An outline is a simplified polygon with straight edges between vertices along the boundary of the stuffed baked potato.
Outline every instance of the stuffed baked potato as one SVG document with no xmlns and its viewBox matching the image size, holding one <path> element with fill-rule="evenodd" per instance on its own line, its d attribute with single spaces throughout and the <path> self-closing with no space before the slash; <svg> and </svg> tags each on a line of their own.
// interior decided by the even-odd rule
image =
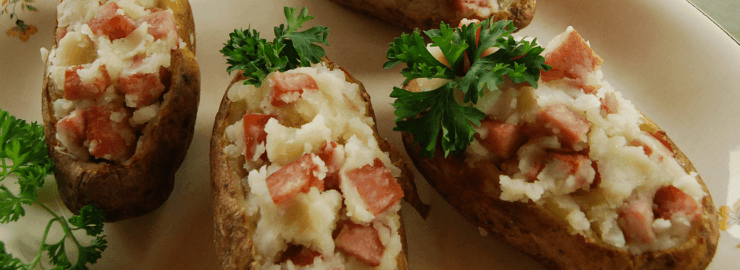
<svg viewBox="0 0 740 270">
<path fill-rule="evenodd" d="M 459 212 L 474 224 L 503 239 L 552 269 L 705 269 L 716 251 L 719 234 L 717 216 L 709 191 L 689 160 L 656 124 L 637 110 L 605 81 L 599 68 L 603 61 L 573 29 L 569 30 L 553 39 L 542 53 L 542 59 L 531 55 L 507 55 L 512 46 L 477 50 L 482 56 L 461 68 L 479 71 L 482 67 L 474 62 L 480 59 L 527 65 L 543 62 L 548 65 L 532 73 L 511 71 L 516 77 L 507 77 L 494 87 L 490 83 L 483 89 L 477 103 L 458 95 L 457 101 L 482 113 L 471 118 L 474 124 L 467 147 L 453 156 L 442 144 L 435 144 L 431 154 L 423 134 L 404 132 L 403 140 L 411 159 L 430 184 Z M 402 97 L 437 91 L 456 79 L 436 79 L 416 78 L 405 84 L 404 91 L 393 92 L 395 97 Z M 429 50 L 441 63 L 449 63 L 441 51 L 431 46 Z M 409 121 L 422 119 L 438 108 L 432 107 Z M 481 30 L 479 36 L 481 44 L 488 38 L 485 32 L 494 27 Z M 534 80 L 516 79 L 527 74 L 538 75 Z M 475 32 L 462 31 L 475 41 Z M 398 99 L 395 107 L 407 108 Z M 519 43 L 520 48 L 530 45 Z"/>
<path fill-rule="evenodd" d="M 222 269 L 408 269 L 404 231 L 399 209 L 402 196 L 425 214 L 427 209 L 420 202 L 406 164 L 397 150 L 377 134 L 373 109 L 364 86 L 343 69 L 323 57 L 320 62 L 291 67 L 266 73 L 239 71 L 230 84 L 223 98 L 215 121 L 211 142 L 211 168 L 216 246 Z M 222 52 L 230 58 L 230 65 L 239 66 L 231 60 L 260 64 L 259 57 L 251 48 L 282 48 L 286 51 L 305 46 L 292 47 L 280 36 L 275 39 L 274 46 L 249 46 L 244 53 L 242 44 L 268 43 L 253 31 L 234 31 Z M 275 32 L 281 34 L 280 29 L 298 29 L 301 25 L 291 25 L 290 21 L 308 20 L 305 9 L 293 20 L 297 10 L 285 8 L 289 25 L 277 27 Z M 319 43 L 325 28 L 318 26 L 300 34 L 314 33 Z M 255 77 L 246 77 L 242 74 L 263 74 L 264 78 Z"/>
<path fill-rule="evenodd" d="M 508 20 L 513 21 L 515 26 L 520 29 L 529 25 L 534 16 L 536 8 L 536 0 L 425 0 L 419 1 L 405 0 L 330 0 L 346 7 L 371 15 L 391 24 L 411 30 L 418 28 L 424 30 L 439 28 L 440 22 L 445 22 L 452 25 L 456 25 L 464 18 L 482 20 L 488 18 L 492 18 L 496 20 Z"/>
<path fill-rule="evenodd" d="M 199 100 L 200 86 L 199 69 L 195 57 L 195 41 L 193 15 L 187 0 L 136 1 L 124 0 L 64 0 L 58 5 L 56 36 L 52 48 L 43 55 L 46 66 L 42 96 L 42 111 L 48 150 L 57 168 L 55 175 L 62 200 L 74 214 L 85 205 L 94 204 L 105 211 L 108 222 L 139 216 L 156 209 L 167 199 L 173 189 L 175 174 L 183 160 L 192 138 Z"/>
</svg>

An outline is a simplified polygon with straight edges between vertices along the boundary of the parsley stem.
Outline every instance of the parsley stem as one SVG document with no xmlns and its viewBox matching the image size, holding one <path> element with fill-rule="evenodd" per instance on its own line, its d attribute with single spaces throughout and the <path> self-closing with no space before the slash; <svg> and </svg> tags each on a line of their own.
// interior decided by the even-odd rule
<svg viewBox="0 0 740 270">
<path fill-rule="evenodd" d="M 62 242 L 68 237 L 72 239 L 74 243 L 78 250 L 82 250 L 83 246 L 79 242 L 73 233 L 67 221 L 64 217 L 58 215 L 46 205 L 42 203 L 37 200 L 32 200 L 33 203 L 39 205 L 45 210 L 53 216 L 53 217 L 49 222 L 42 237 L 42 243 L 39 248 L 38 254 L 32 263 L 31 270 L 39 261 L 44 247 L 46 243 L 46 239 L 50 230 L 50 228 L 54 221 L 58 222 L 62 228 L 64 234 L 61 240 Z"/>
<path fill-rule="evenodd" d="M 70 232 L 72 231 L 66 219 L 67 218 L 62 217 L 58 215 L 44 204 L 41 203 L 36 200 L 32 201 L 39 205 L 43 208 L 48 212 L 54 216 L 53 220 L 57 220 L 62 228 L 65 234 L 65 239 L 67 236 L 71 237 L 71 238 L 78 247 L 82 247 L 79 243 L 75 236 Z"/>
<path fill-rule="evenodd" d="M 42 253 L 43 253 L 44 244 L 46 243 L 46 239 L 50 230 L 51 226 L 56 219 L 57 221 L 57 218 L 53 218 L 48 222 L 41 240 L 43 244 L 39 245 L 39 249 L 36 256 L 33 261 L 29 264 L 31 269 L 35 268 L 36 264 L 40 261 Z"/>
</svg>

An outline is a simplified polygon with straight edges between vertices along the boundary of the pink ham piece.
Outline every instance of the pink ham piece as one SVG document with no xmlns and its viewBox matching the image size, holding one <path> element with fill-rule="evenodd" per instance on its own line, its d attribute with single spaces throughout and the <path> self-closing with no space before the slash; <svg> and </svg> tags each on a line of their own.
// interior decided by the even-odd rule
<svg viewBox="0 0 740 270">
<path fill-rule="evenodd" d="M 542 123 L 550 131 L 557 136 L 560 141 L 564 143 L 572 146 L 581 141 L 585 141 L 586 135 L 590 129 L 590 124 L 588 120 L 565 105 L 563 104 L 557 104 L 555 105 L 551 105 L 539 111 L 537 117 L 537 122 Z"/>
<path fill-rule="evenodd" d="M 462 8 L 459 9 L 465 14 L 471 15 L 474 14 L 476 9 L 483 8 L 490 8 L 488 0 L 458 0 L 457 3 L 458 6 Z"/>
<path fill-rule="evenodd" d="M 139 73 L 127 76 L 118 78 L 118 85 L 116 88 L 119 93 L 123 93 L 133 98 L 137 109 L 139 108 L 150 105 L 157 101 L 165 90 L 165 86 L 161 82 L 159 78 L 159 73 Z"/>
<path fill-rule="evenodd" d="M 245 157 L 249 160 L 253 160 L 256 150 L 257 145 L 265 142 L 267 134 L 264 129 L 266 124 L 271 118 L 276 118 L 272 115 L 249 113 L 243 116 L 244 131 L 246 143 L 245 144 Z"/>
<path fill-rule="evenodd" d="M 376 267 L 381 264 L 383 255 L 385 248 L 380 239 L 378 231 L 372 226 L 365 226 L 356 224 L 349 222 L 340 223 L 341 229 L 336 239 L 336 247 L 341 251 L 372 267 Z"/>
<path fill-rule="evenodd" d="M 284 166 L 267 177 L 266 182 L 271 196 L 274 203 L 279 205 L 285 202 L 291 201 L 298 193 L 305 193 L 309 191 L 311 187 L 317 187 L 320 191 L 324 190 L 323 180 L 318 179 L 317 174 L 319 167 L 312 160 L 312 154 L 306 153 L 298 159 Z"/>
<path fill-rule="evenodd" d="M 699 205 L 697 203 L 693 198 L 681 190 L 671 185 L 665 186 L 657 190 L 653 202 L 657 207 L 655 211 L 655 217 L 662 218 L 668 220 L 674 215 L 678 213 L 681 213 L 685 215 L 692 221 L 698 220 L 701 216 Z"/>
<path fill-rule="evenodd" d="M 614 92 L 606 92 L 605 97 L 601 99 L 601 110 L 606 114 L 613 114 L 618 112 L 618 102 L 616 96 Z"/>
<path fill-rule="evenodd" d="M 588 179 L 586 175 L 582 175 L 588 172 L 588 169 L 592 169 L 591 164 L 587 156 L 579 153 L 563 153 L 551 152 L 549 154 L 553 162 L 557 162 L 558 167 L 558 171 L 566 172 L 568 175 L 572 175 L 576 176 L 574 186 L 565 187 L 571 190 L 576 190 L 590 185 L 593 179 Z"/>
<path fill-rule="evenodd" d="M 178 39 L 177 26 L 172 12 L 166 11 L 157 11 L 143 17 L 138 21 L 148 23 L 149 25 L 147 32 L 155 38 L 155 40 L 164 39 L 173 44 L 177 45 L 175 48 L 179 47 Z"/>
<path fill-rule="evenodd" d="M 339 189 L 339 176 L 338 172 L 344 161 L 344 156 L 337 155 L 335 150 L 338 146 L 337 142 L 332 141 L 326 143 L 321 147 L 321 151 L 318 155 L 327 166 L 328 170 L 326 177 L 324 179 L 324 184 L 326 189 Z"/>
<path fill-rule="evenodd" d="M 69 68 L 65 71 L 64 99 L 69 100 L 95 99 L 100 97 L 104 94 L 105 90 L 111 83 L 105 66 L 101 65 L 99 68 L 100 75 L 91 83 L 83 83 L 77 71 L 84 68 L 80 66 Z"/>
<path fill-rule="evenodd" d="M 506 158 L 510 157 L 515 154 L 519 147 L 526 142 L 526 138 L 523 136 L 524 130 L 523 126 L 516 125 L 494 120 L 486 119 L 481 121 L 480 127 L 487 130 L 487 134 L 485 139 L 481 139 L 476 133 L 476 136 L 482 145 L 491 152 L 501 157 Z"/>
<path fill-rule="evenodd" d="M 111 119 L 111 116 L 114 112 L 109 108 L 102 106 L 96 106 L 88 109 L 85 114 L 85 119 L 87 124 L 86 135 L 89 142 L 89 150 L 92 155 L 98 158 L 102 158 L 113 161 L 121 161 L 131 156 L 135 150 L 136 144 L 136 140 L 134 130 L 129 124 L 128 117 L 124 117 L 120 122 L 116 122 Z M 119 113 L 126 113 L 122 109 Z"/>
<path fill-rule="evenodd" d="M 363 200 L 367 205 L 369 211 L 376 215 L 383 212 L 396 203 L 403 197 L 403 191 L 400 185 L 393 176 L 390 170 L 384 166 L 381 160 L 376 158 L 373 165 L 369 164 L 359 168 L 350 171 L 346 173 L 346 178 L 341 179 L 351 181 L 354 186 L 356 186 L 359 193 Z"/>
<path fill-rule="evenodd" d="M 575 30 L 573 30 L 560 35 L 567 35 L 560 44 L 555 44 L 554 50 L 549 50 L 545 56 L 545 63 L 553 67 L 548 71 L 543 71 L 541 75 L 544 82 L 546 82 L 557 79 L 568 78 L 572 79 L 583 78 L 586 74 L 594 71 L 596 67 L 602 64 L 603 60 L 597 55 L 593 51 L 589 45 L 581 37 Z M 554 45 L 548 45 L 549 48 Z"/>
<path fill-rule="evenodd" d="M 576 31 L 569 28 L 570 29 L 553 40 L 562 39 L 561 43 L 548 45 L 548 49 L 542 54 L 545 58 L 545 63 L 553 67 L 550 70 L 541 72 L 541 77 L 544 82 L 565 78 L 574 79 L 574 86 L 580 87 L 587 93 L 594 93 L 598 87 L 587 85 L 583 81 L 589 73 L 593 72 L 603 61 L 581 37 Z"/>
<path fill-rule="evenodd" d="M 88 23 L 89 26 L 93 33 L 97 35 L 105 35 L 109 37 L 111 41 L 122 38 L 124 38 L 136 29 L 136 24 L 130 17 L 123 15 L 117 13 L 117 10 L 121 8 L 113 1 L 109 1 L 108 3 L 100 7 L 95 15 Z"/>
<path fill-rule="evenodd" d="M 630 244 L 651 244 L 657 239 L 652 228 L 652 224 L 654 220 L 654 215 L 652 209 L 652 202 L 644 198 L 638 198 L 626 203 L 620 208 L 618 223 L 623 232 L 626 241 Z"/>
<path fill-rule="evenodd" d="M 275 72 L 271 81 L 271 105 L 277 107 L 283 107 L 293 103 L 300 98 L 304 90 L 313 91 L 318 91 L 318 86 L 315 80 L 310 75 L 302 73 L 287 73 Z"/>
<path fill-rule="evenodd" d="M 82 157 L 87 156 L 83 145 L 86 138 L 86 134 L 85 111 L 81 109 L 77 109 L 62 119 L 59 120 L 56 125 L 57 134 L 60 138 L 60 140 L 66 148 L 70 149 L 76 155 Z M 84 151 L 85 153 L 79 153 Z"/>
</svg>

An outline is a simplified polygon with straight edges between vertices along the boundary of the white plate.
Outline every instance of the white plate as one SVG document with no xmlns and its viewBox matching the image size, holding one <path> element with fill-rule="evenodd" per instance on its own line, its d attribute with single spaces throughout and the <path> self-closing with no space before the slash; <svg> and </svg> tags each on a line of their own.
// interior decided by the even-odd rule
<svg viewBox="0 0 740 270">
<path fill-rule="evenodd" d="M 605 61 L 603 68 L 605 78 L 645 113 L 662 126 L 691 159 L 710 189 L 716 206 L 740 207 L 740 116 L 740 46 L 710 20 L 688 2 L 671 0 L 629 1 L 552 0 L 539 2 L 535 21 L 520 34 L 537 37 L 543 44 L 572 24 Z M 380 133 L 401 149 L 400 135 L 394 131 L 392 100 L 388 96 L 392 88 L 403 82 L 398 68 L 382 70 L 388 43 L 402 31 L 370 18 L 341 8 L 327 1 L 190 0 L 195 16 L 198 56 L 201 70 L 202 92 L 195 134 L 187 157 L 178 173 L 174 190 L 169 200 L 158 210 L 141 217 L 105 225 L 109 246 L 93 269 L 217 269 L 214 248 L 208 158 L 209 139 L 218 104 L 229 81 L 224 58 L 219 52 L 232 29 L 250 27 L 260 30 L 266 38 L 272 38 L 272 27 L 284 22 L 282 6 L 307 6 L 316 19 L 308 24 L 322 24 L 331 28 L 327 51 L 330 58 L 344 67 L 365 84 L 373 100 Z M 423 200 L 433 205 L 428 220 L 423 220 L 405 204 L 403 214 L 406 222 L 411 269 L 538 269 L 540 264 L 493 237 L 480 235 L 478 229 L 462 218 L 417 174 L 417 184 Z M 51 46 L 56 1 L 37 1 L 38 12 L 17 12 L 25 22 L 37 26 L 39 31 L 26 42 L 0 33 L 0 108 L 27 120 L 40 121 L 40 99 L 43 65 L 39 56 L 39 48 Z M 31 261 L 48 218 L 34 208 L 20 222 L 0 225 L 0 238 L 11 253 L 25 261 Z M 722 232 L 717 253 L 709 269 L 732 269 L 738 264 L 740 233 Z M 52 181 L 42 192 L 48 204 L 62 208 Z M 14 24 L 6 15 L 0 16 L 0 29 L 4 32 Z M 740 224 L 730 230 L 740 231 Z M 734 190 L 730 188 L 731 180 L 735 182 Z"/>
</svg>

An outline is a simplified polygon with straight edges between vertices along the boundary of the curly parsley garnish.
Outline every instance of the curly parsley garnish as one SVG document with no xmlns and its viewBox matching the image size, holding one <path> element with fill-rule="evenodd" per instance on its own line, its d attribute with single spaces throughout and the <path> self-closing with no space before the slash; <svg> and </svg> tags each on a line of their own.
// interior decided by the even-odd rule
<svg viewBox="0 0 740 270">
<path fill-rule="evenodd" d="M 287 23 L 274 28 L 275 37 L 273 41 L 269 42 L 265 39 L 259 37 L 259 32 L 253 29 L 241 30 L 236 30 L 229 35 L 230 39 L 225 43 L 221 53 L 228 58 L 227 62 L 229 66 L 227 72 L 243 70 L 243 76 L 248 77 L 244 84 L 251 84 L 259 87 L 266 76 L 270 73 L 276 71 L 285 71 L 298 67 L 306 67 L 319 62 L 326 54 L 323 48 L 315 43 L 329 45 L 327 40 L 329 28 L 322 26 L 315 26 L 309 29 L 298 32 L 297 30 L 302 27 L 304 23 L 315 17 L 307 15 L 309 11 L 304 7 L 296 16 L 297 8 L 285 7 L 284 11 Z"/>
<path fill-rule="evenodd" d="M 102 234 L 105 217 L 105 212 L 91 204 L 82 208 L 79 214 L 68 218 L 58 215 L 47 206 L 39 201 L 37 189 L 43 186 L 47 175 L 52 174 L 55 167 L 48 155 L 44 139 L 44 131 L 43 126 L 36 123 L 27 124 L 24 120 L 13 117 L 6 111 L 0 109 L 0 183 L 8 177 L 14 175 L 20 188 L 19 192 L 15 194 L 4 185 L 0 185 L 0 223 L 7 223 L 16 221 L 25 215 L 24 205 L 37 205 L 52 215 L 52 219 L 48 222 L 41 240 L 41 244 L 33 261 L 29 263 L 24 263 L 6 252 L 4 243 L 0 242 L 0 269 L 36 269 L 45 250 L 51 263 L 57 266 L 53 269 L 88 269 L 86 265 L 96 263 L 107 246 L 107 242 Z M 63 232 L 63 236 L 57 243 L 47 244 L 47 237 L 55 221 L 60 226 Z M 66 251 L 65 242 L 67 238 L 72 239 L 77 250 L 77 258 L 74 265 Z M 87 235 L 95 237 L 88 245 L 82 245 L 72 231 L 84 230 Z"/>
<path fill-rule="evenodd" d="M 416 78 L 439 78 L 452 80 L 438 88 L 430 91 L 415 93 L 396 87 L 390 96 L 398 99 L 394 102 L 397 126 L 393 130 L 410 132 L 421 146 L 421 155 L 430 157 L 434 156 L 440 129 L 442 134 L 440 143 L 446 157 L 451 153 L 458 154 L 464 152 L 473 139 L 475 133 L 473 125 L 479 126 L 485 114 L 476 108 L 459 103 L 455 98 L 455 91 L 461 91 L 464 95 L 464 103 L 477 104 L 478 98 L 488 91 L 500 91 L 497 86 L 504 82 L 504 75 L 516 84 L 526 82 L 536 88 L 541 70 L 547 70 L 551 68 L 540 54 L 544 49 L 536 44 L 536 39 L 530 42 L 524 40 L 518 41 L 510 34 L 517 29 L 510 21 L 494 22 L 487 20 L 457 28 L 453 28 L 443 22 L 440 28 L 423 32 L 432 40 L 431 46 L 439 48 L 449 63 L 449 67 L 436 59 L 428 50 L 425 42 L 418 30 L 395 39 L 387 53 L 388 60 L 383 67 L 389 69 L 400 63 L 406 63 L 406 67 L 400 71 L 406 78 L 404 84 Z M 489 48 L 499 48 L 492 54 L 482 57 L 482 53 Z M 466 71 L 464 66 L 466 55 L 470 58 L 470 69 Z M 479 28 L 479 41 L 476 42 Z"/>
</svg>

